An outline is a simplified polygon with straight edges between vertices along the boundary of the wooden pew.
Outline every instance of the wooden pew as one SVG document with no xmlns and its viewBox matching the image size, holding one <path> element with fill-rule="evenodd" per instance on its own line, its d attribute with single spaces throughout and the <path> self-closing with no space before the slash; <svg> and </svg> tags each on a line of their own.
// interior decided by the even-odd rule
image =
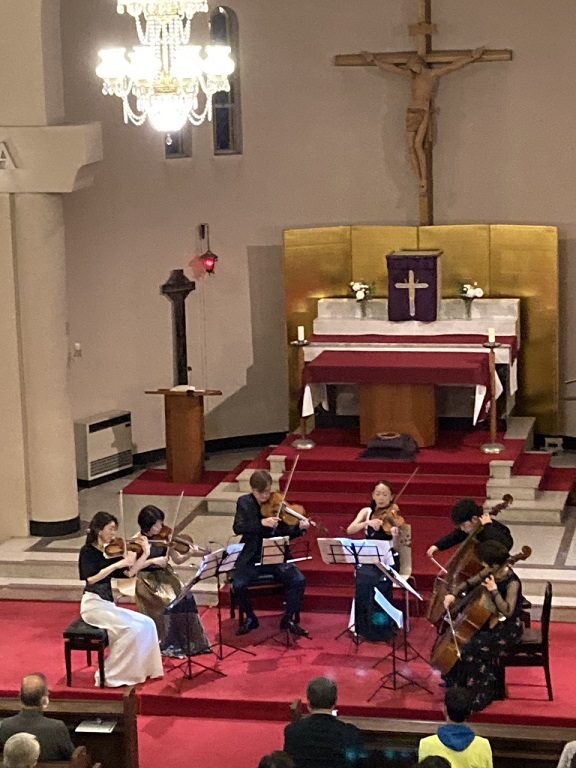
<svg viewBox="0 0 576 768">
<path fill-rule="evenodd" d="M 561 753 L 565 743 L 574 739 L 574 729 L 560 727 L 478 723 L 470 723 L 477 735 L 488 738 L 492 748 L 495 768 L 556 768 Z M 434 734 L 443 722 L 384 718 L 342 717 L 342 721 L 354 724 L 363 731 L 366 748 L 376 750 L 391 749 L 413 751 L 416 757 L 420 738 Z"/>
<path fill-rule="evenodd" d="M 42 762 L 37 763 L 36 768 L 102 768 L 101 763 L 93 763 L 91 758 L 84 746 L 81 746 L 76 748 L 70 761 Z"/>
<path fill-rule="evenodd" d="M 128 688 L 122 699 L 112 700 L 81 698 L 77 699 L 51 698 L 45 714 L 64 721 L 69 729 L 72 742 L 78 747 L 83 747 L 92 760 L 106 768 L 138 768 L 137 700 L 135 688 Z M 76 732 L 76 727 L 85 720 L 117 721 L 112 732 Z M 0 718 L 4 718 L 18 713 L 21 709 L 20 699 L 16 698 L 0 698 Z M 76 763 L 46 763 L 52 768 L 59 766 L 70 768 L 88 768 L 91 763 L 83 765 L 80 751 Z"/>
</svg>

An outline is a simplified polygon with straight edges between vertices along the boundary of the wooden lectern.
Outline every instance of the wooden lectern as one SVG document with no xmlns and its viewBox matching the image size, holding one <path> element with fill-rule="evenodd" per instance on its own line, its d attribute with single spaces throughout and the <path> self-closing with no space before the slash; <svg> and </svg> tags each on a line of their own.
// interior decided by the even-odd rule
<svg viewBox="0 0 576 768">
<path fill-rule="evenodd" d="M 173 390 L 166 388 L 144 392 L 148 394 L 164 395 L 165 417 L 166 455 L 168 476 L 170 481 L 176 483 L 191 483 L 200 481 L 204 470 L 205 439 L 204 434 L 204 396 L 223 395 L 220 390 Z"/>
</svg>

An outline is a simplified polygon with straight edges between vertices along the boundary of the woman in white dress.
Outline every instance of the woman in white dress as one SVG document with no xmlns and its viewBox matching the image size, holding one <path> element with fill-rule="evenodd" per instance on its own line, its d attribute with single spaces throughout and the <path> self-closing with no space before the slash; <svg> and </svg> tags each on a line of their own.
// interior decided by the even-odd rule
<svg viewBox="0 0 576 768">
<path fill-rule="evenodd" d="M 105 684 L 109 687 L 138 684 L 149 677 L 159 677 L 163 675 L 162 661 L 156 627 L 152 619 L 136 612 L 119 607 L 114 602 L 111 585 L 111 578 L 131 577 L 138 560 L 134 552 L 110 559 L 105 556 L 104 549 L 115 537 L 118 519 L 106 512 L 97 512 L 90 522 L 85 543 L 79 553 L 79 576 L 86 584 L 81 603 L 81 617 L 90 624 L 108 631 L 110 650 L 105 663 Z M 94 677 L 99 686 L 99 673 Z"/>
</svg>

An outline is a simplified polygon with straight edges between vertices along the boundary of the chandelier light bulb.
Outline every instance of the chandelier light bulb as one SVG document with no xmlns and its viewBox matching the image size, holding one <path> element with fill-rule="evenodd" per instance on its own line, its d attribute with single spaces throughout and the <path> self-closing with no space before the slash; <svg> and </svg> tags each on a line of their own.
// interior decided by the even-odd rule
<svg viewBox="0 0 576 768">
<path fill-rule="evenodd" d="M 130 65 L 125 56 L 126 48 L 114 48 L 112 49 L 102 49 L 99 54 L 101 61 L 96 70 L 96 74 L 105 81 L 121 80 L 125 77 L 128 76 Z"/>
<path fill-rule="evenodd" d="M 206 45 L 206 58 L 204 62 L 204 70 L 207 75 L 226 78 L 234 72 L 235 64 L 230 57 L 231 51 L 231 46 L 215 45 Z"/>
<path fill-rule="evenodd" d="M 126 58 L 126 48 L 115 48 L 100 52 L 101 61 L 96 70 L 97 75 L 103 79 L 103 94 L 117 96 L 122 100 L 124 120 L 140 126 L 148 119 L 155 129 L 167 134 L 179 131 L 187 121 L 196 126 L 212 118 L 212 96 L 216 91 L 230 91 L 229 76 L 235 69 L 230 46 L 207 45 L 204 54 L 201 45 L 189 45 L 191 30 L 191 19 L 196 13 L 209 12 L 207 0 L 159 0 L 155 2 L 135 2 L 128 0 L 117 0 L 117 10 L 120 15 L 126 13 L 134 17 L 140 45 L 136 45 Z"/>
</svg>

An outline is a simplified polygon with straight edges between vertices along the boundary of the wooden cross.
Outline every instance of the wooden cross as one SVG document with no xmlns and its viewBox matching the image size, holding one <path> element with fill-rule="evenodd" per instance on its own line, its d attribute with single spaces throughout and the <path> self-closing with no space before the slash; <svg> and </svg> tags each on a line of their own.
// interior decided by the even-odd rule
<svg viewBox="0 0 576 768">
<path fill-rule="evenodd" d="M 161 287 L 161 293 L 166 296 L 172 303 L 173 340 L 174 354 L 174 363 L 175 385 L 188 385 L 187 343 L 186 334 L 186 319 L 185 302 L 187 297 L 195 288 L 195 283 L 187 278 L 182 269 L 172 270 L 168 280 Z"/>
<path fill-rule="evenodd" d="M 419 283 L 413 270 L 409 270 L 409 275 L 407 280 L 401 283 L 395 283 L 395 287 L 401 289 L 408 289 L 409 305 L 409 313 L 410 317 L 414 317 L 416 313 L 416 308 L 415 304 L 416 296 L 416 289 L 428 288 L 430 284 L 424 283 Z"/>
<path fill-rule="evenodd" d="M 418 0 L 418 22 L 408 26 L 410 35 L 417 39 L 417 51 L 346 54 L 335 56 L 335 66 L 376 66 L 386 71 L 402 75 L 411 80 L 411 99 L 406 116 L 406 133 L 411 163 L 418 178 L 420 187 L 419 204 L 421 226 L 434 224 L 433 197 L 432 141 L 435 98 L 440 77 L 475 62 L 508 61 L 512 59 L 512 51 L 507 49 L 489 50 L 481 48 L 474 50 L 450 50 L 438 51 L 432 50 L 431 39 L 437 28 L 431 21 L 431 0 Z"/>
</svg>

